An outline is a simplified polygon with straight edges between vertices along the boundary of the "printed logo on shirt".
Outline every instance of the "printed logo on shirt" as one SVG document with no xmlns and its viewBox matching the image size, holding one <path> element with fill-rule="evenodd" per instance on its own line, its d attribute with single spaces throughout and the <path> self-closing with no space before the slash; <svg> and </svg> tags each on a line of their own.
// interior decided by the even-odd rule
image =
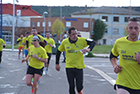
<svg viewBox="0 0 140 94">
<path fill-rule="evenodd" d="M 70 47 L 67 47 L 68 50 Z"/>
<path fill-rule="evenodd" d="M 139 50 L 138 53 L 139 54 L 140 54 Z"/>
<path fill-rule="evenodd" d="M 135 56 L 129 55 L 122 55 L 123 59 L 126 60 L 131 60 L 136 61 L 133 57 Z"/>
<path fill-rule="evenodd" d="M 121 50 L 121 53 L 126 53 L 126 50 Z"/>
<path fill-rule="evenodd" d="M 74 53 L 76 51 L 72 50 L 68 50 L 68 53 Z"/>
</svg>

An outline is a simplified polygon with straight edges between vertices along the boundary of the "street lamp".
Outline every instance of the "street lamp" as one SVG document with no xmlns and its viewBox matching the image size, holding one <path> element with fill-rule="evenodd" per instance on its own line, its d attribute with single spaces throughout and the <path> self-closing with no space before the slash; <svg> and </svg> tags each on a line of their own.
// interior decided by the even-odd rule
<svg viewBox="0 0 140 94">
<path fill-rule="evenodd" d="M 13 36 L 12 41 L 12 51 L 14 51 L 14 37 L 15 27 L 14 23 L 15 25 L 15 0 L 13 0 L 13 28 L 12 32 Z"/>
<path fill-rule="evenodd" d="M 45 11 L 43 14 L 44 18 L 44 39 L 45 37 L 45 31 L 46 23 L 45 14 L 47 14 L 49 13 Z"/>
</svg>

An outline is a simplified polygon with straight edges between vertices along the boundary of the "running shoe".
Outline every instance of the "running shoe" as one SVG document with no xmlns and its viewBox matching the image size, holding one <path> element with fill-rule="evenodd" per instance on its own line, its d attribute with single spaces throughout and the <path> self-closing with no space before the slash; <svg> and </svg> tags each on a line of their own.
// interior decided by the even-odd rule
<svg viewBox="0 0 140 94">
<path fill-rule="evenodd" d="M 47 76 L 48 71 L 46 68 L 45 73 Z"/>
<path fill-rule="evenodd" d="M 34 93 L 33 90 L 33 88 L 31 88 L 31 92 Z"/>
<path fill-rule="evenodd" d="M 82 90 L 77 94 L 83 94 L 83 90 Z"/>
<path fill-rule="evenodd" d="M 24 56 L 21 57 L 24 59 Z"/>
</svg>

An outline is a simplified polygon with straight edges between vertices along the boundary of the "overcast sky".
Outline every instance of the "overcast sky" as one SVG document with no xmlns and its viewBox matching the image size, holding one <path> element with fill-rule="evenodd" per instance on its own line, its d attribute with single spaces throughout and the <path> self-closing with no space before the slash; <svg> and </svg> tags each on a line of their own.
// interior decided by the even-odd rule
<svg viewBox="0 0 140 94">
<path fill-rule="evenodd" d="M 17 0 L 20 2 L 15 4 L 28 5 L 38 5 L 53 6 L 69 6 L 67 5 L 72 6 L 86 6 L 84 5 L 91 6 L 96 6 L 94 7 L 101 6 L 130 6 L 131 3 L 131 6 L 140 6 L 140 0 L 93 0 L 95 1 L 91 0 Z M 3 3 L 13 3 L 13 0 L 2 0 Z"/>
</svg>

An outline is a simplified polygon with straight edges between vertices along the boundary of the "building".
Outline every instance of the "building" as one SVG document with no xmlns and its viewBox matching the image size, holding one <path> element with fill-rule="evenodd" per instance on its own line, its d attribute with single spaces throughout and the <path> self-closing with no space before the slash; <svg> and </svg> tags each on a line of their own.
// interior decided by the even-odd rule
<svg viewBox="0 0 140 94">
<path fill-rule="evenodd" d="M 74 17 L 76 18 L 70 17 L 63 17 L 62 19 L 62 23 L 63 22 L 65 27 L 65 31 L 67 31 L 70 27 L 74 27 L 78 30 L 76 31 L 80 31 L 82 35 L 82 37 L 90 38 L 91 36 L 90 37 L 91 28 L 93 28 L 94 20 L 95 19 L 85 18 L 80 18 Z M 32 29 L 32 27 L 36 27 L 38 31 L 39 32 L 43 33 L 44 32 L 44 18 L 31 18 L 31 22 L 30 24 Z M 52 31 L 51 28 L 52 24 L 54 23 L 56 19 L 60 19 L 60 17 L 48 17 L 46 18 L 45 19 L 46 21 L 45 26 L 46 24 L 45 32 L 50 31 L 50 32 Z M 57 40 L 61 40 L 61 39 L 59 36 Z"/>
<path fill-rule="evenodd" d="M 88 9 L 84 8 L 86 9 L 82 11 L 78 11 L 71 14 L 71 17 L 82 18 L 90 18 L 99 19 L 103 21 L 104 21 L 105 25 L 106 23 L 107 25 L 104 36 L 103 37 L 103 38 L 98 41 L 98 44 L 102 44 L 111 45 L 115 43 L 116 39 L 121 37 L 125 36 L 124 34 L 125 28 L 127 25 L 129 19 L 133 17 L 135 17 L 140 18 L 140 12 L 128 9 L 126 9 L 119 7 L 115 7 L 101 6 L 103 7 L 99 7 L 86 10 Z"/>
<path fill-rule="evenodd" d="M 2 14 L 3 18 L 2 24 L 3 26 L 3 38 L 6 42 L 7 43 L 11 43 L 12 37 L 12 33 L 13 19 L 15 23 L 14 22 L 15 28 L 15 42 L 17 38 L 17 37 L 21 35 L 19 34 L 26 34 L 24 33 L 31 30 L 30 25 L 30 18 L 38 18 L 42 17 L 42 15 L 32 9 L 31 6 L 23 5 L 15 5 L 15 18 L 13 18 L 13 4 L 3 4 L 3 16 Z"/>
</svg>

